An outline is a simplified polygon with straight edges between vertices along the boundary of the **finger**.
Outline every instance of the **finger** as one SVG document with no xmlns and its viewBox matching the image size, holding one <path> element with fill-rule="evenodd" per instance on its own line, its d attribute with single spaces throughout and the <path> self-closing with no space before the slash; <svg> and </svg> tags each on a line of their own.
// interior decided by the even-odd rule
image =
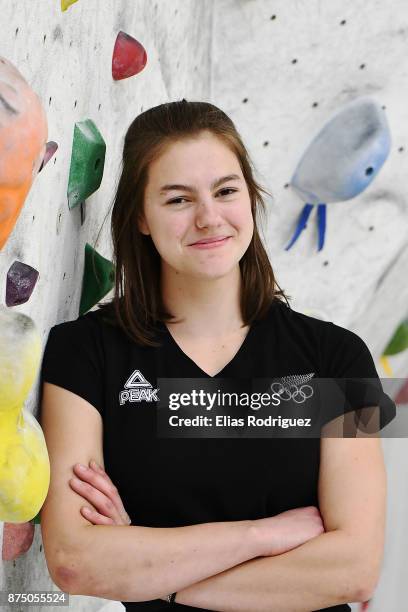
<svg viewBox="0 0 408 612">
<path fill-rule="evenodd" d="M 95 507 L 97 511 L 106 517 L 113 519 L 118 524 L 122 524 L 126 522 L 118 511 L 110 498 L 91 484 L 75 478 L 71 478 L 69 482 L 72 488 Z"/>
<path fill-rule="evenodd" d="M 106 471 L 97 463 L 93 460 L 92 459 L 89 463 L 90 467 L 102 476 L 109 482 L 112 487 L 116 487 L 112 481 Z"/>
<path fill-rule="evenodd" d="M 112 502 L 119 513 L 121 518 L 120 524 L 124 524 L 131 525 L 131 520 L 123 505 L 121 498 L 117 489 L 109 477 L 104 471 L 96 462 L 90 462 L 90 465 L 94 463 L 99 472 L 99 474 L 107 480 L 108 484 L 108 488 L 103 488 L 101 481 L 97 481 L 92 475 L 93 468 L 86 471 L 88 481 L 99 490 L 102 488 L 106 495 Z"/>
<path fill-rule="evenodd" d="M 119 495 L 117 488 L 108 477 L 106 478 L 99 473 L 95 472 L 95 470 L 87 468 L 83 470 L 79 468 L 79 463 L 73 466 L 75 474 L 81 479 L 91 483 L 96 488 L 106 495 L 111 501 L 114 504 L 115 508 L 125 522 L 127 522 L 128 516 Z"/>
<path fill-rule="evenodd" d="M 76 478 L 74 478 L 69 481 L 72 488 L 82 497 L 94 507 L 93 511 L 98 513 L 105 517 L 114 521 L 114 523 L 119 525 L 124 524 L 123 518 L 119 513 L 110 499 L 95 487 L 91 484 Z"/>
<path fill-rule="evenodd" d="M 115 497 L 119 498 L 118 490 L 110 479 L 108 480 L 101 475 L 93 470 L 86 467 L 82 469 L 79 464 L 75 464 L 73 469 L 76 476 L 82 480 L 89 482 L 113 501 L 117 501 Z"/>
<path fill-rule="evenodd" d="M 113 498 L 117 508 L 120 513 L 124 518 L 124 519 L 130 523 L 130 519 L 128 515 L 118 492 L 117 488 L 112 481 L 109 476 L 103 468 L 95 461 L 91 460 L 89 463 L 90 467 L 97 473 L 104 477 L 110 485 L 114 493 L 114 498 Z"/>
<path fill-rule="evenodd" d="M 90 460 L 89 465 L 94 470 L 106 475 L 107 477 L 107 474 L 103 468 L 94 460 Z"/>
<path fill-rule="evenodd" d="M 82 507 L 81 512 L 85 518 L 93 524 L 106 525 L 110 525 L 115 524 L 113 520 L 87 507 Z"/>
</svg>

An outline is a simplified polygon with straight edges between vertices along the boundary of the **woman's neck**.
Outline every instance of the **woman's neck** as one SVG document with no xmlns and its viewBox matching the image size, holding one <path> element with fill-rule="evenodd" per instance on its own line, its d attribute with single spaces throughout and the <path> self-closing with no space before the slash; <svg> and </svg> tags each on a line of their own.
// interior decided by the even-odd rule
<svg viewBox="0 0 408 612">
<path fill-rule="evenodd" d="M 178 276 L 162 281 L 162 293 L 165 307 L 181 322 L 175 323 L 168 323 L 169 327 L 176 328 L 185 335 L 215 337 L 219 335 L 226 335 L 239 332 L 242 327 L 243 323 L 240 305 L 241 285 L 241 276 L 238 268 L 239 275 L 233 274 L 221 278 L 195 282 L 194 279 Z"/>
</svg>

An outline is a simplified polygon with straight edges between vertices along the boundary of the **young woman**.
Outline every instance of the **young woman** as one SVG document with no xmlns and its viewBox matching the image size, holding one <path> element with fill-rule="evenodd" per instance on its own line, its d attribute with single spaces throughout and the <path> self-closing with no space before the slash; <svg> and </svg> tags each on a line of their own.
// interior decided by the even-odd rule
<svg viewBox="0 0 408 612">
<path fill-rule="evenodd" d="M 116 282 L 113 302 L 51 329 L 43 358 L 41 420 L 51 460 L 51 485 L 40 517 L 45 554 L 51 577 L 63 591 L 122 601 L 127 610 L 163 610 L 170 605 L 181 610 L 270 611 L 350 610 L 347 602 L 369 600 L 379 577 L 384 541 L 386 479 L 380 440 L 377 436 L 347 439 L 327 428 L 338 420 L 323 425 L 322 438 L 210 437 L 203 433 L 195 437 L 158 436 L 158 402 L 161 380 L 175 379 L 175 389 L 190 381 L 206 385 L 269 377 L 378 377 L 370 352 L 358 335 L 337 325 L 293 311 L 278 286 L 258 230 L 257 213 L 266 211 L 261 188 L 254 178 L 248 153 L 232 121 L 211 103 L 179 101 L 151 108 L 134 119 L 125 137 L 122 172 L 112 210 L 112 231 Z M 92 459 L 104 467 L 80 471 L 78 463 L 88 466 Z"/>
</svg>

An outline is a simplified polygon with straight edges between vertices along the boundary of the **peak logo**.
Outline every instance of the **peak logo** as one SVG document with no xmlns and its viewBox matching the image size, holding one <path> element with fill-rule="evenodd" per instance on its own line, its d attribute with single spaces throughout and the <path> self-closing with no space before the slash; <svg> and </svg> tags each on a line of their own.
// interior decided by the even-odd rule
<svg viewBox="0 0 408 612">
<path fill-rule="evenodd" d="M 158 401 L 157 392 L 159 389 L 153 389 L 151 383 L 147 381 L 140 371 L 141 370 L 135 370 L 129 377 L 124 385 L 124 389 L 120 391 L 119 398 L 120 404 L 122 405 L 127 402 L 135 402 L 148 401 L 146 402 Z"/>
</svg>

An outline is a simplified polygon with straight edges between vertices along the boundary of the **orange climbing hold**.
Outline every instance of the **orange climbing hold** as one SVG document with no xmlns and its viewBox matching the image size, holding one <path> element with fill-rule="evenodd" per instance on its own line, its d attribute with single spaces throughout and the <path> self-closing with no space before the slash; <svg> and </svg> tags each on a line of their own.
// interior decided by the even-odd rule
<svg viewBox="0 0 408 612">
<path fill-rule="evenodd" d="M 16 67 L 3 57 L 0 57 L 0 209 L 0 250 L 2 249 L 13 229 L 32 184 L 44 159 L 46 150 L 47 132 L 47 119 L 40 100 Z"/>
<path fill-rule="evenodd" d="M 146 64 L 147 60 L 147 55 L 143 46 L 135 39 L 129 35 L 121 31 L 117 36 L 113 52 L 112 63 L 112 75 L 114 80 L 121 80 L 137 74 L 142 71 Z"/>
</svg>

